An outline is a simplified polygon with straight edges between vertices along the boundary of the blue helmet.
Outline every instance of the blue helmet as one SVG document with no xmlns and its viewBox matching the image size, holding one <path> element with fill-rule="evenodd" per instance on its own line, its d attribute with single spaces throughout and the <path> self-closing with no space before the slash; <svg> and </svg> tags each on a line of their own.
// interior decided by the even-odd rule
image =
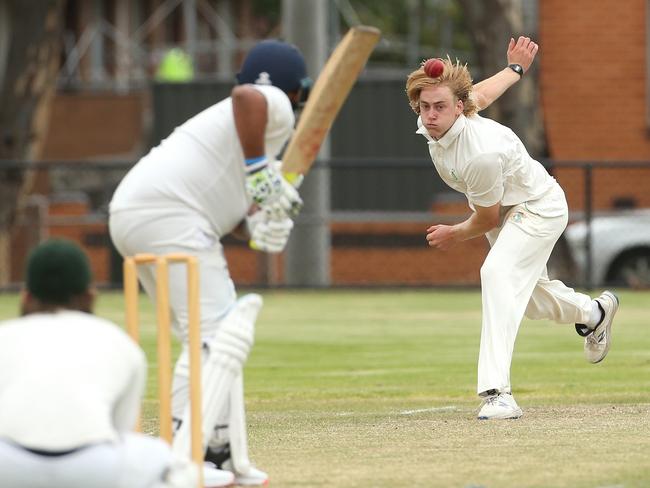
<svg viewBox="0 0 650 488">
<path fill-rule="evenodd" d="M 306 64 L 303 56 L 296 46 L 277 40 L 266 40 L 257 44 L 249 51 L 243 63 L 240 71 L 236 76 L 239 84 L 264 84 L 276 86 L 286 93 L 294 91 L 307 91 L 311 85 L 311 81 L 307 76 Z"/>
</svg>

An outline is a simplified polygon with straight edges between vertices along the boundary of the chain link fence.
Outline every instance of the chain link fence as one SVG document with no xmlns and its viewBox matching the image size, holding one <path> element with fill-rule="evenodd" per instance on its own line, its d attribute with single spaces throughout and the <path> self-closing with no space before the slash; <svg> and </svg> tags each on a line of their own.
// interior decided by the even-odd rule
<svg viewBox="0 0 650 488">
<path fill-rule="evenodd" d="M 309 216 L 325 224 L 328 232 L 318 234 L 317 239 L 324 239 L 330 286 L 478 286 L 480 266 L 488 250 L 486 239 L 473 239 L 445 253 L 430 249 L 425 242 L 426 228 L 433 223 L 455 223 L 467 217 L 469 212 L 464 196 L 451 191 L 439 180 L 429 160 L 419 159 L 335 159 L 317 164 L 312 171 L 326 171 L 330 189 L 330 210 L 324 215 Z M 565 189 L 570 209 L 570 224 L 557 245 L 549 265 L 549 273 L 573 286 L 591 288 L 613 285 L 640 288 L 650 286 L 650 162 L 566 163 L 546 161 L 546 165 Z M 96 280 L 100 286 L 120 288 L 122 259 L 112 246 L 108 232 L 108 204 L 114 190 L 133 162 L 52 162 L 30 163 L 3 161 L 0 165 L 0 174 L 19 171 L 33 183 L 30 195 L 22 197 L 11 228 L 3 240 L 7 243 L 4 289 L 20 287 L 26 255 L 35 244 L 49 237 L 67 237 L 80 243 L 90 256 Z M 269 256 L 250 250 L 246 244 L 227 235 L 224 245 L 232 276 L 239 286 L 269 287 L 286 285 L 286 255 Z M 297 228 L 312 224 L 297 218 Z"/>
</svg>

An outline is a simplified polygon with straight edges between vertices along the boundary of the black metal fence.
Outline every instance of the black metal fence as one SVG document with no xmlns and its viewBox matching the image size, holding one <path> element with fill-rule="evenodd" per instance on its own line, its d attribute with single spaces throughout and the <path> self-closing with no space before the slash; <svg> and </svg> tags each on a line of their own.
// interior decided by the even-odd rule
<svg viewBox="0 0 650 488">
<path fill-rule="evenodd" d="M 427 248 L 424 238 L 426 226 L 435 222 L 457 222 L 470 213 L 463 196 L 450 191 L 438 178 L 429 160 L 409 158 L 397 159 L 349 158 L 317 163 L 313 171 L 327 171 L 330 179 L 331 209 L 323 217 L 330 225 L 331 286 L 475 286 L 479 284 L 479 267 L 488 249 L 482 238 L 455 252 L 441 253 Z M 570 207 L 570 224 L 556 248 L 549 265 L 550 273 L 574 286 L 592 288 L 613 285 L 635 287 L 650 287 L 650 162 L 594 162 L 546 163 L 565 190 Z M 2 288 L 20 286 L 26 252 L 41 240 L 53 236 L 63 236 L 79 241 L 91 255 L 97 281 L 102 285 L 118 287 L 121 281 L 121 259 L 111 244 L 107 227 L 108 205 L 114 189 L 133 162 L 48 162 L 32 163 L 0 161 L 0 173 L 4 185 L 9 171 L 20 172 L 34 179 L 34 191 L 22 199 L 5 243 Z M 264 258 L 247 249 L 246 244 L 225 238 L 226 249 L 235 281 L 245 285 L 262 286 L 284 286 L 282 257 Z"/>
</svg>

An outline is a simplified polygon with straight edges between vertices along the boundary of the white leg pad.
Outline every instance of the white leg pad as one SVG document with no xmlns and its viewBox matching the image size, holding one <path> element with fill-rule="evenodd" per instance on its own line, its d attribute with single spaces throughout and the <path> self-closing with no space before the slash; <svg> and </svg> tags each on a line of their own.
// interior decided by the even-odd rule
<svg viewBox="0 0 650 488">
<path fill-rule="evenodd" d="M 243 366 L 246 361 L 254 340 L 254 324 L 257 316 L 262 306 L 262 297 L 253 293 L 239 299 L 232 310 L 223 320 L 214 337 L 208 345 L 209 353 L 207 360 L 202 364 L 202 429 L 204 450 L 222 412 L 230 400 L 233 383 L 237 377 L 241 377 Z M 182 422 L 175 435 L 172 446 L 174 452 L 187 456 L 190 451 L 190 410 L 188 402 L 185 409 Z"/>
<path fill-rule="evenodd" d="M 246 474 L 251 468 L 251 464 L 248 455 L 248 449 L 246 419 L 244 400 L 243 373 L 233 380 L 230 396 L 230 407 L 229 430 L 230 439 L 231 459 L 235 472 L 242 474 Z"/>
</svg>

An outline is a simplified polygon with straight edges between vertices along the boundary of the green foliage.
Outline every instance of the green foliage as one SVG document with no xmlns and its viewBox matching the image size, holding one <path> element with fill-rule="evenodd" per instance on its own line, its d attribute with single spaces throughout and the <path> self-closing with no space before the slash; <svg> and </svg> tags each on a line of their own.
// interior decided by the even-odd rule
<svg viewBox="0 0 650 488">
<path fill-rule="evenodd" d="M 431 57 L 457 56 L 464 62 L 471 62 L 473 47 L 465 28 L 461 9 L 455 0 L 420 0 L 416 9 L 409 6 L 411 2 L 386 0 L 350 0 L 350 4 L 362 23 L 378 27 L 389 45 L 394 44 L 394 49 L 379 48 L 373 53 L 371 61 L 406 66 L 411 69 L 416 67 L 408 65 L 409 57 L 407 51 L 408 46 L 398 48 L 408 37 L 414 21 L 420 33 L 417 40 L 419 46 L 417 56 L 418 61 Z M 344 29 L 346 23 L 341 18 Z"/>
<path fill-rule="evenodd" d="M 273 37 L 279 37 L 279 26 L 282 20 L 282 0 L 253 0 L 251 5 L 253 14 L 255 18 L 255 23 L 254 27 L 258 35 L 265 37 L 270 35 Z"/>
</svg>

